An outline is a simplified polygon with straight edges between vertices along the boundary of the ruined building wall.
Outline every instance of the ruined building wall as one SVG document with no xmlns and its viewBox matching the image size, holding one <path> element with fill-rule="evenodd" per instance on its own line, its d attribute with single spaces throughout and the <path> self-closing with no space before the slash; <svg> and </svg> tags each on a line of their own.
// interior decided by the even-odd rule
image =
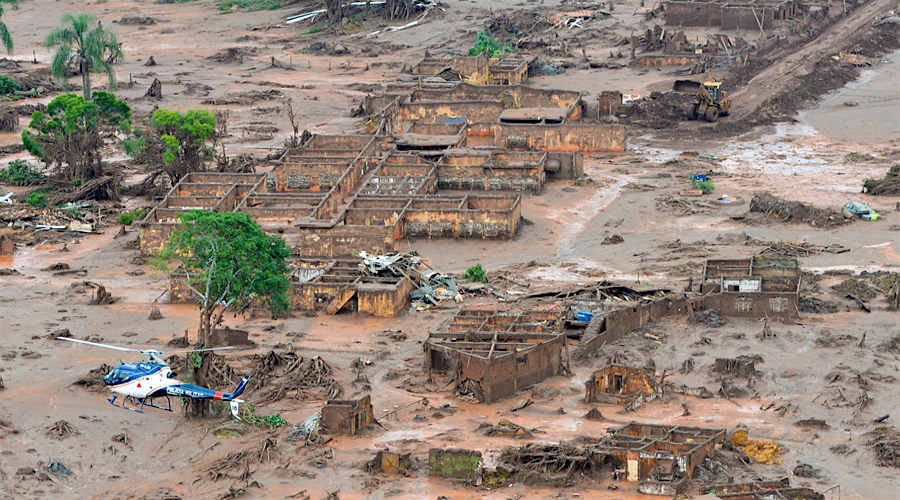
<svg viewBox="0 0 900 500">
<path fill-rule="evenodd" d="M 717 310 L 722 316 L 754 318 L 799 318 L 799 294 L 795 293 L 763 292 L 746 293 L 732 292 L 725 292 L 708 296 L 704 306 Z"/>
<path fill-rule="evenodd" d="M 594 315 L 586 330 L 581 342 L 577 347 L 576 356 L 582 356 L 599 348 L 608 343 L 617 340 L 632 330 L 641 326 L 652 318 L 658 318 L 673 315 L 686 315 L 705 306 L 705 299 L 677 299 L 663 298 L 652 303 L 615 310 L 606 315 Z"/>
<path fill-rule="evenodd" d="M 692 1 L 686 2 L 676 1 L 664 2 L 666 26 L 699 27 L 719 27 L 722 23 L 723 9 L 722 4 L 711 2 L 696 2 Z"/>
<path fill-rule="evenodd" d="M 490 125 L 494 132 L 496 146 L 517 148 L 516 141 L 510 138 L 526 137 L 526 149 L 542 151 L 591 152 L 624 151 L 626 147 L 626 126 L 617 125 L 575 124 L 547 125 L 504 124 L 497 123 Z"/>
</svg>

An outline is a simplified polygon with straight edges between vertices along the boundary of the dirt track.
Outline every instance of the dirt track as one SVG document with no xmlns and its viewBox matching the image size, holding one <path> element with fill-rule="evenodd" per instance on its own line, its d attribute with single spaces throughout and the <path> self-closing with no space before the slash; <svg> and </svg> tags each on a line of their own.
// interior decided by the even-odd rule
<svg viewBox="0 0 900 500">
<path fill-rule="evenodd" d="M 819 61 L 836 54 L 849 39 L 880 13 L 890 8 L 894 4 L 893 0 L 872 0 L 867 3 L 836 23 L 827 28 L 820 36 L 758 74 L 739 90 L 731 94 L 734 102 L 733 120 L 741 120 L 751 116 L 765 103 L 774 96 L 785 90 L 795 81 L 810 73 Z"/>
</svg>

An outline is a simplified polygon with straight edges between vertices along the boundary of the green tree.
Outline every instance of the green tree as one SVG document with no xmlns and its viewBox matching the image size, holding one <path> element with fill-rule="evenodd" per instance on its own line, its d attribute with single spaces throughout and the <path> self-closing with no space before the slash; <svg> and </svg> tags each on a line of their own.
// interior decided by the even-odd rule
<svg viewBox="0 0 900 500">
<path fill-rule="evenodd" d="M 104 137 L 114 136 L 117 132 L 130 133 L 130 107 L 110 93 L 99 91 L 94 93 L 94 102 L 88 101 L 76 94 L 64 94 L 57 97 L 48 105 L 45 112 L 35 111 L 29 126 L 22 134 L 24 148 L 46 163 L 59 166 L 59 177 L 70 183 L 77 180 L 85 181 L 97 178 L 103 175 L 101 148 L 104 144 Z"/>
<path fill-rule="evenodd" d="M 282 238 L 265 234 L 260 226 L 245 213 L 193 211 L 179 214 L 181 226 L 173 232 L 168 243 L 152 263 L 156 268 L 166 271 L 177 261 L 180 265 L 174 277 L 186 285 L 198 302 L 200 310 L 199 345 L 205 348 L 209 343 L 209 337 L 227 310 L 242 314 L 252 305 L 263 306 L 275 315 L 286 313 L 289 309 L 288 290 L 290 286 L 289 271 L 285 261 L 291 254 Z M 208 377 L 210 356 L 202 352 L 202 361 L 195 374 L 195 382 L 204 385 Z M 207 413 L 208 405 L 194 401 L 191 410 L 196 416 Z"/>
<path fill-rule="evenodd" d="M 7 52 L 11 54 L 14 47 L 11 35 L 6 25 L 0 20 L 0 42 L 6 48 Z M 13 8 L 18 6 L 18 0 L 0 0 L 0 17 L 1 19 L 4 12 L 2 3 L 7 3 L 12 4 Z"/>
<path fill-rule="evenodd" d="M 88 102 L 91 98 L 90 73 L 107 73 L 110 91 L 116 88 L 116 77 L 112 62 L 124 60 L 124 54 L 118 42 L 116 33 L 103 27 L 92 15 L 84 13 L 73 14 L 67 13 L 61 19 L 60 26 L 51 32 L 45 40 L 45 45 L 50 49 L 56 49 L 52 59 L 51 69 L 54 76 L 67 90 L 69 71 L 74 68 L 81 73 L 82 79 L 84 100 Z"/>
<path fill-rule="evenodd" d="M 205 162 L 213 158 L 213 150 L 209 143 L 215 138 L 217 121 L 215 116 L 212 112 L 202 109 L 189 110 L 184 113 L 162 109 L 155 111 L 150 122 L 162 156 L 160 159 L 166 173 L 174 186 L 187 173 L 202 170 Z"/>
</svg>

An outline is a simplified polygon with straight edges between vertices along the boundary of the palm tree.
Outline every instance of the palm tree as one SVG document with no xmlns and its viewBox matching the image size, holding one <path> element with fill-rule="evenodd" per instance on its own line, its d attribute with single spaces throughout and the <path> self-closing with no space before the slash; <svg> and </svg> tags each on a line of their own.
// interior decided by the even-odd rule
<svg viewBox="0 0 900 500">
<path fill-rule="evenodd" d="M 116 33 L 103 27 L 92 15 L 85 13 L 73 14 L 67 13 L 61 18 L 60 26 L 51 32 L 45 40 L 45 44 L 49 49 L 57 49 L 53 56 L 51 68 L 54 76 L 67 90 L 70 67 L 77 67 L 82 74 L 84 99 L 88 102 L 91 98 L 90 73 L 104 73 L 108 74 L 110 90 L 114 90 L 116 85 L 115 72 L 111 62 L 124 60 L 124 54 L 118 42 Z"/>
<path fill-rule="evenodd" d="M 11 35 L 6 26 L 1 20 L 0 22 L 0 42 L 6 49 L 8 53 L 11 53 L 13 48 L 13 41 Z M 13 5 L 13 7 L 17 7 L 18 0 L 0 0 L 0 18 L 4 14 L 2 3 L 9 3 Z"/>
</svg>

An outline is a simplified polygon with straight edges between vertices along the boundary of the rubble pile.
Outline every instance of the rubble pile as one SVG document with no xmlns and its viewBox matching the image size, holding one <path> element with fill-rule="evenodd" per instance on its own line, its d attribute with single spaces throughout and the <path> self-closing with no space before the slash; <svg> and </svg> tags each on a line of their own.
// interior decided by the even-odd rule
<svg viewBox="0 0 900 500">
<path fill-rule="evenodd" d="M 865 179 L 863 185 L 863 192 L 873 195 L 882 196 L 896 196 L 900 195 L 900 164 L 891 167 L 882 179 Z"/>
<path fill-rule="evenodd" d="M 846 219 L 838 213 L 808 205 L 800 202 L 784 200 L 765 192 L 753 196 L 750 203 L 749 212 L 763 214 L 765 220 L 772 220 L 782 222 L 795 222 L 808 224 L 813 227 L 828 228 L 839 226 L 849 223 L 853 219 Z"/>
<path fill-rule="evenodd" d="M 426 265 L 419 256 L 405 253 L 399 253 L 370 256 L 364 252 L 360 255 L 363 259 L 360 268 L 364 276 L 377 277 L 404 277 L 410 280 L 417 288 L 410 293 L 414 309 L 437 305 L 443 300 L 453 299 L 458 302 L 462 301 L 457 281 L 454 277 L 440 273 Z"/>
<path fill-rule="evenodd" d="M 101 228 L 119 224 L 120 210 L 112 206 L 98 205 L 88 202 L 70 203 L 58 208 L 37 208 L 23 204 L 7 205 L 0 205 L 0 225 L 20 230 L 17 236 L 18 243 L 29 246 L 45 243 L 64 242 L 84 237 L 84 235 L 101 232 Z"/>
<path fill-rule="evenodd" d="M 653 92 L 648 97 L 634 101 L 630 104 L 620 108 L 619 118 L 620 122 L 652 129 L 661 129 L 674 127 L 677 122 L 687 120 L 687 111 L 690 105 L 694 103 L 696 97 L 676 92 Z"/>
</svg>

